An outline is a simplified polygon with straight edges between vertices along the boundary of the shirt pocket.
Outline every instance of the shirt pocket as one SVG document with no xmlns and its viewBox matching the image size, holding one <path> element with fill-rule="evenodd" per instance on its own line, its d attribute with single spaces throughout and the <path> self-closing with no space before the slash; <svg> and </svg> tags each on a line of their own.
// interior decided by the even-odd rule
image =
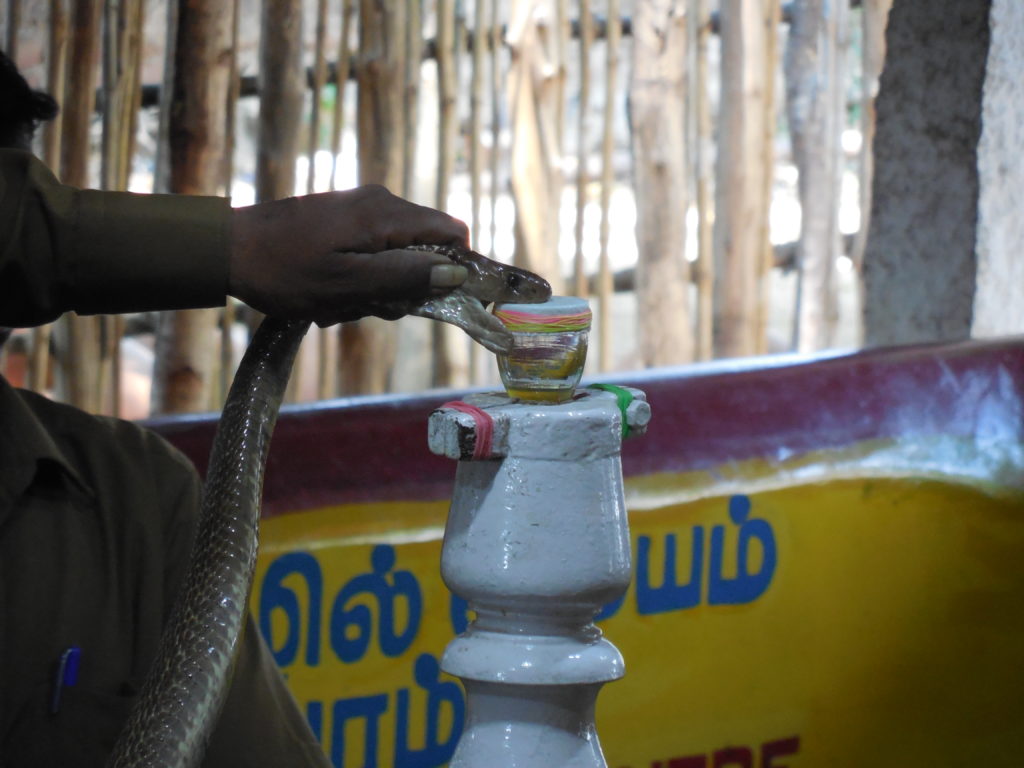
<svg viewBox="0 0 1024 768">
<path fill-rule="evenodd" d="M 98 691 L 79 685 L 62 689 L 57 713 L 51 712 L 53 688 L 51 684 L 35 689 L 30 700 L 15 717 L 0 750 L 0 764 L 6 768 L 103 768 L 137 697 L 132 687 L 126 685 L 122 695 Z"/>
</svg>

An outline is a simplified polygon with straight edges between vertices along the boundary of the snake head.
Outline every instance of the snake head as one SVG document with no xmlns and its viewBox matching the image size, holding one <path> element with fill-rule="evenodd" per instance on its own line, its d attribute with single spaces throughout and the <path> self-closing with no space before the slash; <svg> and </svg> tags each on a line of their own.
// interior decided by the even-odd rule
<svg viewBox="0 0 1024 768">
<path fill-rule="evenodd" d="M 424 250 L 444 254 L 453 262 L 466 268 L 469 276 L 460 287 L 444 296 L 430 299 L 411 309 L 410 314 L 426 317 L 455 325 L 463 329 L 475 340 L 494 353 L 507 353 L 513 345 L 513 337 L 500 321 L 485 309 L 487 305 L 493 303 L 539 303 L 549 299 L 552 292 L 549 282 L 533 272 L 492 260 L 472 250 L 451 246 L 422 245 L 410 247 L 414 250 Z"/>
<path fill-rule="evenodd" d="M 419 245 L 410 247 L 415 250 L 424 250 L 444 254 L 453 262 L 466 268 L 469 276 L 460 289 L 476 299 L 485 306 L 491 303 L 538 303 L 546 301 L 551 297 L 552 290 L 548 281 L 533 272 L 496 261 L 469 249 L 452 246 Z"/>
</svg>

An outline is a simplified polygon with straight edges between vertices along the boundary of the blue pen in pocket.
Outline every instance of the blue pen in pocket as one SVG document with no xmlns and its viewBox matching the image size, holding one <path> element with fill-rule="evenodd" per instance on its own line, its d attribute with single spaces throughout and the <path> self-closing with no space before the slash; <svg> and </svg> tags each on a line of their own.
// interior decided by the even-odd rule
<svg viewBox="0 0 1024 768">
<path fill-rule="evenodd" d="M 50 704 L 50 714 L 56 714 L 59 710 L 62 693 L 64 688 L 73 686 L 77 684 L 80 663 L 81 649 L 77 646 L 71 646 L 63 651 L 58 662 Z"/>
</svg>

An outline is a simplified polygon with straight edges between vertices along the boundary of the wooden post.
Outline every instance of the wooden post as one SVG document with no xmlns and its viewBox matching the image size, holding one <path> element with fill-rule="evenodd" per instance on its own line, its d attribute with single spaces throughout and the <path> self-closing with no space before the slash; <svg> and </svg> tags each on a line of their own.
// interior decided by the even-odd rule
<svg viewBox="0 0 1024 768">
<path fill-rule="evenodd" d="M 794 156 L 799 173 L 799 188 L 802 212 L 801 235 L 797 248 L 797 261 L 800 270 L 799 281 L 797 350 L 810 352 L 829 346 L 837 319 L 835 269 L 841 246 L 838 225 L 838 208 L 841 179 L 841 135 L 845 114 L 844 63 L 847 8 L 845 3 L 829 4 L 821 0 L 795 0 L 786 59 L 787 93 L 790 131 Z"/>
<path fill-rule="evenodd" d="M 257 175 L 257 199 L 261 201 L 281 199 L 292 196 L 296 193 L 296 163 L 300 152 L 306 83 L 305 70 L 303 66 L 303 0 L 264 0 L 260 52 L 260 106 Z M 287 401 L 294 402 L 307 388 L 308 355 L 316 348 L 316 334 L 309 334 L 300 347 L 286 394 Z"/>
<path fill-rule="evenodd" d="M 470 77 L 469 156 L 470 193 L 472 214 L 470 224 L 470 234 L 471 244 L 474 249 L 480 249 L 481 224 L 483 204 L 482 195 L 482 165 L 481 140 L 483 124 L 484 49 L 486 37 L 485 15 L 486 11 L 486 0 L 475 0 L 473 18 L 471 72 Z M 469 349 L 469 384 L 477 384 L 479 379 L 478 372 L 481 354 L 476 344 L 472 344 Z"/>
<path fill-rule="evenodd" d="M 71 30 L 69 75 L 62 105 L 62 179 L 69 185 L 81 188 L 90 186 L 89 169 L 89 130 L 95 103 L 102 0 L 81 0 L 74 4 Z M 70 313 L 62 319 L 59 343 L 58 395 L 71 404 L 91 412 L 99 410 L 99 353 L 101 320 L 95 316 L 80 317 Z"/>
<path fill-rule="evenodd" d="M 416 198 L 417 150 L 419 134 L 419 119 L 423 56 L 422 0 L 407 0 L 408 22 L 405 26 L 405 78 L 403 86 L 404 108 L 402 118 L 403 154 L 403 163 L 404 169 L 401 195 L 408 199 Z"/>
<path fill-rule="evenodd" d="M 457 116 L 457 92 L 458 88 L 455 37 L 455 3 L 451 0 L 438 0 L 436 7 L 437 27 L 435 54 L 437 66 L 438 106 L 438 156 L 434 208 L 446 210 L 452 172 L 454 168 L 455 132 Z M 439 322 L 431 325 L 432 352 L 431 383 L 433 387 L 467 386 L 469 382 L 464 333 L 453 327 Z"/>
<path fill-rule="evenodd" d="M 590 60 L 594 31 L 594 24 L 590 6 L 590 0 L 579 0 L 579 63 L 580 85 L 578 97 L 577 153 L 576 200 L 574 271 L 574 295 L 585 298 L 589 293 L 589 282 L 587 278 L 583 246 L 585 217 L 587 201 L 589 144 L 590 75 Z"/>
<path fill-rule="evenodd" d="M 767 86 L 765 80 L 766 39 L 762 3 L 758 0 L 723 0 L 721 7 L 722 91 L 718 133 L 719 140 L 716 170 L 716 196 L 714 230 L 715 275 L 714 342 L 716 356 L 729 357 L 756 354 L 761 347 L 761 275 L 768 202 L 764 196 L 764 147 Z"/>
<path fill-rule="evenodd" d="M 490 125 L 491 137 L 490 178 L 490 258 L 496 258 L 497 222 L 497 203 L 501 189 L 499 179 L 501 148 L 501 51 L 503 46 L 502 29 L 500 14 L 501 0 L 492 0 L 490 4 L 491 10 L 490 45 L 490 81 L 491 119 Z"/>
<path fill-rule="evenodd" d="M 172 103 L 169 130 L 170 168 L 169 185 L 171 192 L 187 194 L 224 194 L 223 158 L 226 145 L 226 105 L 233 75 L 231 64 L 232 24 L 233 18 L 231 0 L 187 0 L 179 4 L 174 59 Z M 176 413 L 206 410 L 214 406 L 218 310 L 204 309 L 163 313 L 158 327 L 152 396 L 153 411 Z"/>
<path fill-rule="evenodd" d="M 50 11 L 47 56 L 47 91 L 58 100 L 62 100 L 65 88 L 69 40 L 68 30 L 69 26 L 68 11 L 65 0 L 50 0 L 49 7 Z M 26 381 L 26 387 L 42 392 L 48 385 L 52 325 L 45 325 L 32 329 Z M 42 159 L 53 172 L 60 174 L 61 140 L 62 119 L 48 121 L 42 128 Z"/>
<path fill-rule="evenodd" d="M 102 187 L 106 189 L 127 190 L 135 146 L 135 132 L 141 95 L 141 63 L 144 10 L 141 0 L 127 0 L 121 3 L 107 3 L 104 17 L 103 84 L 104 99 L 101 168 Z M 121 367 L 120 344 L 124 329 L 124 317 L 120 315 L 102 317 L 102 343 L 100 355 L 100 407 L 103 413 L 121 415 Z"/>
<path fill-rule="evenodd" d="M 598 368 L 602 371 L 612 370 L 612 325 L 611 321 L 613 286 L 608 248 L 610 229 L 610 201 L 612 189 L 615 181 L 613 163 L 614 137 L 614 118 L 619 60 L 619 43 L 621 35 L 621 26 L 619 16 L 619 0 L 608 0 L 608 12 L 605 41 L 606 45 L 605 99 L 603 120 L 601 189 L 600 200 L 601 213 L 600 228 L 600 258 L 598 280 Z M 683 136 L 680 130 L 679 139 Z"/>
<path fill-rule="evenodd" d="M 332 167 L 329 188 L 333 190 L 337 188 L 337 168 L 342 147 L 342 142 L 344 127 L 344 112 L 346 88 L 350 70 L 350 57 L 349 42 L 351 17 L 353 13 L 353 0 L 341 0 L 339 37 L 336 60 L 336 68 L 335 85 L 336 89 L 335 100 L 332 118 L 331 141 Z"/>
<path fill-rule="evenodd" d="M 66 0 L 50 0 L 49 7 L 50 13 L 47 58 L 47 90 L 57 101 L 63 101 L 66 84 L 67 68 L 70 38 L 69 33 L 69 16 Z M 56 173 L 60 173 L 62 119 L 58 118 L 47 122 L 43 127 L 42 160 Z"/>
<path fill-rule="evenodd" d="M 637 299 L 640 360 L 647 367 L 691 362 L 695 352 L 689 300 L 690 268 L 686 260 L 687 164 L 685 156 L 683 98 L 685 90 L 686 34 L 685 0 L 646 0 L 636 5 L 633 17 L 633 64 L 629 98 L 632 132 L 633 174 L 637 213 L 636 233 L 638 252 L 636 295 Z"/>
<path fill-rule="evenodd" d="M 757 342 L 756 354 L 765 354 L 768 350 L 768 336 L 767 329 L 771 304 L 771 272 L 774 267 L 774 253 L 771 241 L 770 224 L 770 212 L 773 192 L 776 122 L 775 74 L 779 69 L 779 28 L 781 21 L 781 11 L 780 0 L 763 0 L 761 14 L 765 42 L 764 49 L 763 69 L 767 74 L 764 84 L 764 106 L 762 156 L 762 198 L 766 214 L 757 222 L 760 229 L 761 257 L 758 276 L 759 291 L 756 338 Z"/>
<path fill-rule="evenodd" d="M 315 33 L 315 42 L 311 104 L 311 110 L 308 139 L 308 150 L 309 160 L 306 189 L 308 193 L 313 193 L 315 189 L 315 158 L 319 143 L 319 138 L 321 119 L 321 102 L 326 76 L 326 56 L 325 52 L 326 40 L 327 0 L 317 0 L 317 9 Z"/>
<path fill-rule="evenodd" d="M 568 75 L 568 45 L 570 37 L 569 4 L 568 0 L 555 0 L 555 17 L 553 37 L 553 56 L 555 68 L 555 116 L 554 121 L 556 150 L 560 158 L 564 152 L 566 91 Z"/>
<path fill-rule="evenodd" d="M 508 89 L 512 128 L 512 186 L 516 210 L 516 264 L 548 278 L 555 294 L 563 294 L 563 280 L 557 250 L 557 215 L 560 199 L 561 180 L 554 131 L 556 89 L 550 54 L 546 46 L 554 14 L 551 0 L 514 0 L 512 8 L 512 19 L 509 25 L 508 40 L 511 56 Z"/>
<path fill-rule="evenodd" d="M 402 119 L 405 74 L 404 37 L 407 10 L 404 3 L 381 4 L 368 0 L 361 0 L 359 23 L 360 30 L 357 122 L 360 183 L 379 183 L 393 190 L 401 189 L 405 172 L 404 165 Z M 342 329 L 342 390 L 346 393 L 379 393 L 387 390 L 397 345 L 396 327 L 374 318 L 369 318 L 344 325 Z"/>
<path fill-rule="evenodd" d="M 694 65 L 690 81 L 689 96 L 693 114 L 693 172 L 696 201 L 697 223 L 697 258 L 695 263 L 697 288 L 697 309 L 696 358 L 707 361 L 713 357 L 714 293 L 715 264 L 713 254 L 714 198 L 712 192 L 712 164 L 710 160 L 711 137 L 711 114 L 708 90 L 708 38 L 712 32 L 708 0 L 690 0 L 690 34 Z"/>
<path fill-rule="evenodd" d="M 257 176 L 257 199 L 261 201 L 275 200 L 291 196 L 295 193 L 295 166 L 299 148 L 305 86 L 305 74 L 302 64 L 302 0 L 264 0 L 260 54 L 260 107 Z"/>
<path fill-rule="evenodd" d="M 231 0 L 232 12 L 231 30 L 230 71 L 229 85 L 225 107 L 225 144 L 222 175 L 225 189 L 230 193 L 234 176 L 234 155 L 237 107 L 241 86 L 241 79 L 238 67 L 238 53 L 240 29 L 240 0 Z M 220 356 L 218 368 L 218 390 L 215 397 L 215 408 L 222 406 L 228 394 L 236 366 L 232 333 L 237 317 L 237 304 L 235 299 L 228 297 L 220 315 Z"/>
</svg>

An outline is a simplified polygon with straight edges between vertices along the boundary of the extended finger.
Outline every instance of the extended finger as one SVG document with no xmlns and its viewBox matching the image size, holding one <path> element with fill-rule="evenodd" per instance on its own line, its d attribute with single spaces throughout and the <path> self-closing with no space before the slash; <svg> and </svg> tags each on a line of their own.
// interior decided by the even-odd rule
<svg viewBox="0 0 1024 768">
<path fill-rule="evenodd" d="M 445 254 L 397 249 L 371 254 L 339 254 L 344 259 L 342 291 L 358 301 L 378 303 L 400 301 L 415 301 L 452 290 L 464 282 L 468 274 L 465 268 L 455 264 Z"/>
</svg>

